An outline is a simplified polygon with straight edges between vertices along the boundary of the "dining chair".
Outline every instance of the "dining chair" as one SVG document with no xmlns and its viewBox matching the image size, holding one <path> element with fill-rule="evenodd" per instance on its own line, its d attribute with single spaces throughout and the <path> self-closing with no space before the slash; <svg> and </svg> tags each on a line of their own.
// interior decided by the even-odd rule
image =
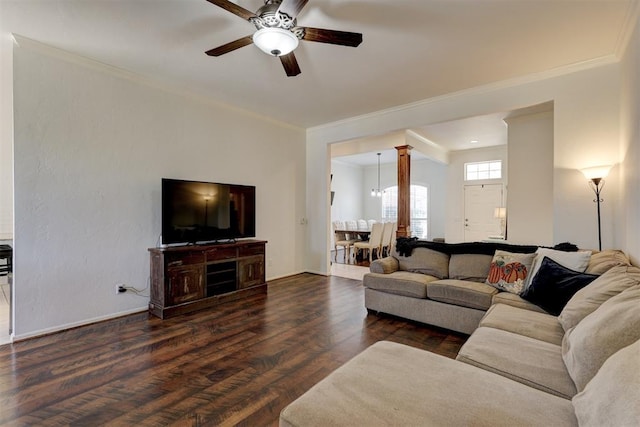
<svg viewBox="0 0 640 427">
<path fill-rule="evenodd" d="M 358 241 L 354 243 L 354 251 L 357 255 L 360 250 L 367 250 L 369 253 L 369 262 L 371 263 L 373 259 L 373 251 L 376 250 L 376 258 L 380 258 L 382 239 L 383 227 L 383 223 L 374 223 L 368 241 Z"/>
<path fill-rule="evenodd" d="M 391 247 L 391 240 L 394 227 L 394 222 L 385 222 L 383 225 L 383 230 L 381 244 L 381 248 L 383 256 L 386 254 L 387 256 L 390 255 Z"/>
<path fill-rule="evenodd" d="M 371 219 L 367 221 L 367 229 L 370 230 L 371 230 L 373 224 L 377 222 L 376 220 L 372 219 Z"/>
<path fill-rule="evenodd" d="M 389 249 L 391 255 L 394 251 L 395 251 L 397 239 L 397 222 L 393 222 L 392 228 L 392 232 Z"/>
<path fill-rule="evenodd" d="M 345 230 L 345 224 L 341 221 L 333 221 L 334 237 L 334 241 L 335 259 L 337 262 L 337 256 L 338 246 L 343 247 L 344 251 L 344 260 L 346 261 L 350 259 L 350 251 L 353 246 L 355 239 L 350 239 Z"/>
<path fill-rule="evenodd" d="M 368 230 L 368 226 L 367 221 L 363 219 L 359 219 L 358 221 L 357 219 L 358 229 L 361 230 Z"/>
<path fill-rule="evenodd" d="M 357 221 L 353 220 L 348 220 L 346 221 L 345 222 L 345 226 L 346 230 L 357 230 L 358 228 L 358 226 Z"/>
</svg>

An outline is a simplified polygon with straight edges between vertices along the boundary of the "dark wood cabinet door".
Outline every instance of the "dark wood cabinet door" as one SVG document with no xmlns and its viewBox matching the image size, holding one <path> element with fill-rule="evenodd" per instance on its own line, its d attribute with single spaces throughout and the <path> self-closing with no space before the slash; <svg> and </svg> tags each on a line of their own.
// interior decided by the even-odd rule
<svg viewBox="0 0 640 427">
<path fill-rule="evenodd" d="M 199 299 L 204 297 L 203 270 L 203 266 L 182 266 L 184 267 L 169 268 L 167 272 L 167 286 L 168 290 L 167 301 L 167 305 L 174 305 Z"/>
<path fill-rule="evenodd" d="M 240 289 L 261 284 L 265 282 L 264 277 L 265 273 L 264 266 L 264 256 L 260 255 L 255 256 L 245 257 L 239 261 L 239 273 L 238 288 Z"/>
</svg>

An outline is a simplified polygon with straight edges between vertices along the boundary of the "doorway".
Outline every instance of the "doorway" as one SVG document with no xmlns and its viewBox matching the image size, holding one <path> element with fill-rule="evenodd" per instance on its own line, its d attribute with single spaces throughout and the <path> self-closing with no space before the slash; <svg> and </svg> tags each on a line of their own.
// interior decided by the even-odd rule
<svg viewBox="0 0 640 427">
<path fill-rule="evenodd" d="M 493 237 L 502 236 L 501 219 L 495 215 L 496 208 L 503 207 L 503 184 L 486 184 L 482 185 L 464 185 L 464 240 L 468 242 L 479 241 L 485 240 Z"/>
<path fill-rule="evenodd" d="M 10 245 L 0 244 L 0 345 L 10 343 L 12 330 L 11 325 L 11 306 L 13 254 L 13 250 Z"/>
</svg>

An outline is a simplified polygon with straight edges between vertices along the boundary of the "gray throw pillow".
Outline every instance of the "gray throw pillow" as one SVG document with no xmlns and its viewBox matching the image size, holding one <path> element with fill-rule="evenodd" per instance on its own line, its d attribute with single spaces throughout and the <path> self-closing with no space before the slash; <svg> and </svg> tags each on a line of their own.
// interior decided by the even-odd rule
<svg viewBox="0 0 640 427">
<path fill-rule="evenodd" d="M 640 284 L 622 292 L 606 301 L 597 309 L 586 317 L 572 329 L 565 333 L 562 344 L 562 356 L 568 371 L 575 384 L 578 391 L 582 391 L 588 383 L 596 374 L 608 357 L 625 347 L 640 339 Z"/>
</svg>

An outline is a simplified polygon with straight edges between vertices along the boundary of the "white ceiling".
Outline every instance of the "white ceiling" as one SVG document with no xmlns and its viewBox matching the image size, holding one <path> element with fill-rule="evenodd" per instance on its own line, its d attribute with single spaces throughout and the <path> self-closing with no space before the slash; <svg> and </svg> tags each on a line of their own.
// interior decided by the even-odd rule
<svg viewBox="0 0 640 427">
<path fill-rule="evenodd" d="M 363 44 L 355 48 L 303 41 L 295 52 L 303 74 L 296 77 L 286 77 L 279 60 L 262 53 L 254 46 L 248 46 L 217 58 L 205 56 L 204 51 L 252 33 L 254 27 L 246 21 L 204 0 L 0 0 L 0 24 L 3 35 L 12 33 L 135 73 L 147 79 L 305 128 L 397 106 L 468 88 L 619 54 L 626 36 L 636 0 L 310 0 L 298 17 L 298 25 L 363 33 Z M 262 0 L 235 0 L 240 6 L 253 11 L 262 5 Z M 460 134 L 462 144 L 469 135 Z"/>
</svg>

